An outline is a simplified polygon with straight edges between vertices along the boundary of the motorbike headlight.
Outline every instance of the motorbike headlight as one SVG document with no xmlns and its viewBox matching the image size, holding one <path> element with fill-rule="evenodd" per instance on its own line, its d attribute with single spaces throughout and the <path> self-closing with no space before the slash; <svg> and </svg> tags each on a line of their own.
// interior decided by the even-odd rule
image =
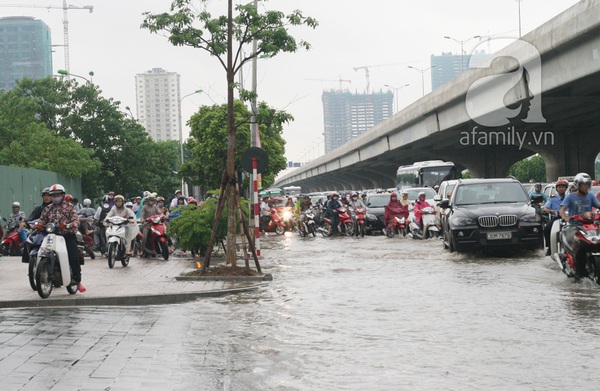
<svg viewBox="0 0 600 391">
<path fill-rule="evenodd" d="M 285 218 L 289 218 L 293 215 L 292 214 L 290 211 L 286 211 L 283 213 L 283 217 Z"/>
<path fill-rule="evenodd" d="M 533 223 L 537 222 L 541 222 L 541 217 L 540 215 L 536 213 L 531 213 L 533 214 L 527 214 L 523 215 L 520 219 L 521 222 Z"/>
<path fill-rule="evenodd" d="M 367 219 L 371 220 L 375 220 L 378 218 L 375 215 L 367 213 L 365 216 Z"/>
<path fill-rule="evenodd" d="M 56 228 L 55 224 L 52 223 L 48 223 L 45 227 L 46 232 L 51 233 L 53 233 L 56 229 Z"/>
<path fill-rule="evenodd" d="M 476 223 L 475 219 L 470 218 L 466 217 L 460 217 L 453 219 L 453 221 L 454 225 L 459 226 L 464 226 L 475 225 Z"/>
</svg>

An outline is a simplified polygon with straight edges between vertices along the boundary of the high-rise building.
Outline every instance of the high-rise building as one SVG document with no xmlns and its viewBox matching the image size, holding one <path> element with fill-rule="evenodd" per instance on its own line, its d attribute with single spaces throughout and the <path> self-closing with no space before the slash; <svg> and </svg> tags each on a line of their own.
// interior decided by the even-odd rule
<svg viewBox="0 0 600 391">
<path fill-rule="evenodd" d="M 26 77 L 34 80 L 44 78 L 52 75 L 51 34 L 49 27 L 42 21 L 31 17 L 20 16 L 18 17 L 6 17 L 0 18 L 0 89 L 9 90 L 16 85 L 15 81 Z"/>
<path fill-rule="evenodd" d="M 393 93 L 389 91 L 369 94 L 354 94 L 345 90 L 337 91 L 324 91 L 322 97 L 324 116 L 324 137 L 325 153 L 329 152 L 366 132 L 374 126 L 392 116 L 393 112 Z"/>
<path fill-rule="evenodd" d="M 174 72 L 168 72 L 161 68 L 154 68 L 144 73 L 135 75 L 136 91 L 137 117 L 140 122 L 152 138 L 157 141 L 174 140 L 179 141 L 182 127 L 181 121 L 180 94 L 180 75 Z"/>
<path fill-rule="evenodd" d="M 488 55 L 483 51 L 478 51 L 472 54 L 458 55 L 454 55 L 450 52 L 443 52 L 440 56 L 431 55 L 431 64 L 432 90 L 453 79 L 469 68 L 469 65 L 477 64 L 483 61 Z"/>
</svg>

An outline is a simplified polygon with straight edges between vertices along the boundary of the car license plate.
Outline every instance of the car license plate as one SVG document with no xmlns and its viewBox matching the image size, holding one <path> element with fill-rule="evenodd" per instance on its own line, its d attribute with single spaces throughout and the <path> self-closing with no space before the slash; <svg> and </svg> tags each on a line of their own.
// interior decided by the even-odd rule
<svg viewBox="0 0 600 391">
<path fill-rule="evenodd" d="M 487 233 L 487 240 L 494 240 L 511 239 L 512 235 L 512 233 L 510 232 L 496 232 L 492 233 Z"/>
</svg>

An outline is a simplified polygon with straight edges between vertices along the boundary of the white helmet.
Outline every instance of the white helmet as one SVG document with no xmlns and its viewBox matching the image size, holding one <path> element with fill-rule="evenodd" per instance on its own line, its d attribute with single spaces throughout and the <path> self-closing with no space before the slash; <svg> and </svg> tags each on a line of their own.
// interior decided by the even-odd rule
<svg viewBox="0 0 600 391">
<path fill-rule="evenodd" d="M 49 194 L 51 195 L 65 193 L 65 187 L 59 184 L 55 184 L 49 187 Z"/>
<path fill-rule="evenodd" d="M 86 208 L 87 207 L 91 205 L 91 200 L 87 198 L 83 200 L 83 204 Z"/>
<path fill-rule="evenodd" d="M 12 207 L 19 207 L 20 209 L 20 203 L 18 202 L 13 202 L 12 205 Z"/>
<path fill-rule="evenodd" d="M 579 173 L 575 176 L 574 181 L 574 186 L 578 191 L 581 184 L 587 184 L 591 186 L 592 181 L 590 176 L 586 173 Z"/>
</svg>

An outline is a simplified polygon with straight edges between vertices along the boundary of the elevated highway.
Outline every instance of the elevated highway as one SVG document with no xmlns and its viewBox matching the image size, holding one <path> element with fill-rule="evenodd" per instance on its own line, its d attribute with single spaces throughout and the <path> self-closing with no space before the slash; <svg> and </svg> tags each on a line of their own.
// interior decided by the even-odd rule
<svg viewBox="0 0 600 391">
<path fill-rule="evenodd" d="M 489 61 L 467 71 L 404 109 L 360 137 L 278 179 L 275 186 L 299 185 L 306 191 L 314 191 L 347 188 L 394 187 L 395 173 L 399 165 L 422 160 L 440 159 L 452 161 L 462 169 L 466 168 L 476 177 L 504 177 L 514 163 L 537 152 L 545 159 L 547 179 L 583 171 L 593 174 L 595 159 L 600 150 L 600 0 L 584 0 L 492 56 Z"/>
</svg>

